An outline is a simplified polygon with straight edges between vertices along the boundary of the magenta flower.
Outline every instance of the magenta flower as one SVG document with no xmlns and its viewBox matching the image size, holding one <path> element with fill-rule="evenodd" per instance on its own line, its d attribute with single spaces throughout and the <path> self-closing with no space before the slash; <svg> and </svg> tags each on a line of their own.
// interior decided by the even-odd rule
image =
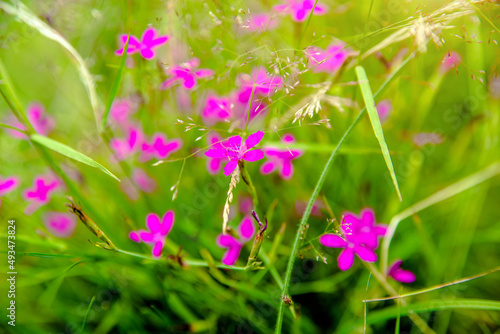
<svg viewBox="0 0 500 334">
<path fill-rule="evenodd" d="M 278 19 L 262 12 L 261 14 L 253 14 L 249 15 L 247 19 L 244 22 L 243 28 L 247 29 L 251 32 L 261 32 L 274 29 L 278 26 Z"/>
<path fill-rule="evenodd" d="M 374 251 L 378 246 L 378 237 L 384 235 L 386 231 L 386 226 L 375 224 L 375 217 L 372 209 L 363 209 L 359 216 L 349 212 L 343 214 L 344 219 L 341 225 L 342 236 L 335 234 L 325 234 L 320 237 L 319 241 L 323 246 L 335 248 L 344 248 L 338 258 L 338 265 L 340 270 L 344 271 L 350 269 L 354 261 L 355 254 L 362 260 L 366 262 L 375 262 L 378 258 Z"/>
<path fill-rule="evenodd" d="M 130 35 L 129 42 L 127 50 L 127 54 L 130 55 L 137 53 L 140 53 L 142 57 L 148 60 L 152 60 L 155 56 L 155 49 L 159 47 L 168 41 L 169 37 L 168 35 L 161 36 L 157 36 L 155 28 L 150 27 L 145 30 L 140 40 L 136 37 L 134 35 Z M 119 56 L 123 54 L 125 45 L 127 40 L 128 36 L 127 34 L 121 34 L 119 37 L 119 43 L 121 44 L 121 48 L 114 53 Z"/>
<path fill-rule="evenodd" d="M 393 262 L 389 267 L 388 272 L 388 276 L 392 277 L 395 280 L 404 283 L 413 283 L 416 279 L 416 275 L 411 272 L 407 270 L 401 269 L 402 261 L 403 260 L 398 259 Z"/>
<path fill-rule="evenodd" d="M 241 88 L 238 94 L 238 102 L 245 104 L 249 102 L 252 95 L 252 89 L 254 92 L 254 97 L 267 97 L 273 95 L 277 90 L 283 86 L 283 80 L 281 76 L 273 75 L 268 75 L 263 67 L 260 67 L 253 70 L 251 75 L 245 74 L 240 74 L 237 79 L 237 81 Z"/>
<path fill-rule="evenodd" d="M 62 238 L 69 238 L 73 234 L 76 227 L 77 223 L 75 216 L 71 214 L 58 212 L 50 212 L 45 215 L 43 220 L 46 227 L 52 235 Z"/>
<path fill-rule="evenodd" d="M 241 222 L 237 229 L 238 239 L 228 234 L 221 234 L 216 237 L 216 242 L 219 247 L 227 249 L 227 250 L 223 256 L 221 262 L 227 266 L 231 266 L 235 264 L 238 258 L 242 248 L 245 243 L 252 239 L 255 232 L 255 227 L 250 217 L 246 216 Z"/>
<path fill-rule="evenodd" d="M 344 43 L 340 42 L 331 44 L 326 50 L 316 47 L 309 47 L 305 52 L 308 59 L 314 72 L 319 73 L 319 72 L 330 73 L 334 73 L 338 71 L 344 63 L 354 52 L 345 47 Z"/>
<path fill-rule="evenodd" d="M 142 149 L 140 160 L 144 162 L 148 161 L 154 158 L 159 159 L 157 160 L 165 159 L 171 154 L 177 151 L 182 147 L 183 143 L 182 139 L 173 139 L 169 140 L 165 134 L 161 133 L 155 133 L 152 137 L 150 142 L 144 141 L 142 144 L 141 151 Z"/>
<path fill-rule="evenodd" d="M 137 110 L 134 110 L 134 104 L 132 100 L 128 99 L 122 99 L 118 100 L 115 100 L 112 105 L 110 111 L 109 115 L 114 122 L 121 125 L 125 127 L 129 127 L 130 123 L 129 119 L 130 115 L 134 113 Z"/>
<path fill-rule="evenodd" d="M 0 176 L 0 197 L 1 197 L 17 188 L 19 184 L 19 178 L 15 176 L 11 176 L 3 179 Z"/>
<path fill-rule="evenodd" d="M 213 76 L 215 72 L 210 69 L 197 69 L 200 63 L 198 58 L 193 58 L 193 59 L 183 64 L 174 66 L 170 69 L 166 69 L 166 74 L 172 76 L 171 78 L 166 80 L 160 85 L 160 89 L 164 90 L 168 89 L 181 82 L 184 88 L 189 90 L 194 88 L 197 83 L 197 79 L 202 78 Z"/>
<path fill-rule="evenodd" d="M 61 185 L 59 180 L 51 176 L 37 176 L 34 180 L 32 189 L 26 189 L 23 194 L 25 200 L 32 203 L 26 208 L 26 213 L 29 214 L 33 213 L 36 209 L 43 205 L 47 204 L 50 200 L 52 193 L 56 191 Z"/>
<path fill-rule="evenodd" d="M 461 56 L 456 52 L 449 52 L 443 59 L 439 67 L 439 73 L 444 74 L 456 67 L 461 63 Z"/>
<path fill-rule="evenodd" d="M 293 20 L 297 22 L 301 22 L 305 21 L 313 10 L 314 7 L 313 15 L 322 15 L 327 13 L 328 8 L 325 4 L 318 2 L 314 8 L 315 0 L 285 0 L 283 4 L 279 5 L 273 7 L 274 10 L 285 14 L 291 14 Z"/>
<path fill-rule="evenodd" d="M 227 159 L 226 157 L 216 158 L 208 157 L 207 155 L 207 161 L 206 166 L 208 171 L 211 175 L 215 175 L 219 173 L 221 171 L 222 167 L 222 162 L 226 160 Z M 211 132 L 207 137 L 207 144 L 210 146 L 214 145 L 220 142 L 221 142 L 222 138 L 218 133 L 214 132 Z"/>
<path fill-rule="evenodd" d="M 227 176 L 231 175 L 236 168 L 240 160 L 245 160 L 250 162 L 259 160 L 263 158 L 263 152 L 259 149 L 250 150 L 261 141 L 264 135 L 263 131 L 258 131 L 248 137 L 242 145 L 242 138 L 239 136 L 235 136 L 228 138 L 225 142 L 220 142 L 212 146 L 212 148 L 205 153 L 206 156 L 212 158 L 226 158 L 228 161 L 224 168 L 224 175 Z"/>
<path fill-rule="evenodd" d="M 143 135 L 142 131 L 138 128 L 131 126 L 128 132 L 128 137 L 125 139 L 114 138 L 110 140 L 110 148 L 114 151 L 116 158 L 120 161 L 125 159 L 129 157 L 139 150 L 143 142 Z"/>
<path fill-rule="evenodd" d="M 174 211 L 170 210 L 165 213 L 161 220 L 159 216 L 153 213 L 148 214 L 146 218 L 146 225 L 149 230 L 144 230 L 132 231 L 129 235 L 130 239 L 136 242 L 143 242 L 153 246 L 152 250 L 152 254 L 155 259 L 160 257 L 168 235 L 172 228 L 174 223 L 175 215 Z"/>
<path fill-rule="evenodd" d="M 296 159 L 303 154 L 303 150 L 293 149 L 288 149 L 286 148 L 282 149 L 271 147 L 264 147 L 263 150 L 264 154 L 267 158 L 267 161 L 261 165 L 260 170 L 261 174 L 266 175 L 278 170 L 281 178 L 284 180 L 290 180 L 293 175 L 294 171 L 292 160 Z M 295 142 L 295 139 L 292 134 L 286 134 L 286 137 L 281 140 L 286 144 Z"/>
<path fill-rule="evenodd" d="M 157 184 L 155 180 L 148 175 L 143 169 L 139 168 L 135 168 L 132 173 L 132 178 L 133 182 L 137 185 L 138 188 L 147 193 L 151 193 L 152 192 L 157 188 Z"/>
<path fill-rule="evenodd" d="M 232 110 L 233 104 L 229 98 L 220 98 L 213 95 L 209 95 L 205 103 L 205 106 L 202 112 L 202 116 L 204 123 L 210 126 L 214 125 L 219 122 L 223 122 L 229 119 L 232 115 Z"/>
<path fill-rule="evenodd" d="M 389 117 L 392 111 L 392 104 L 390 100 L 386 99 L 381 101 L 376 105 L 377 112 L 381 123 L 385 123 L 385 122 Z"/>
<path fill-rule="evenodd" d="M 27 109 L 27 116 L 30 123 L 35 131 L 39 134 L 46 136 L 50 134 L 55 127 L 55 123 L 54 119 L 46 114 L 45 109 L 43 105 L 35 102 L 29 105 Z M 20 132 L 13 130 L 8 130 L 8 132 L 12 137 L 22 139 L 27 139 L 28 137 Z M 26 130 L 24 126 L 19 122 L 15 119 L 7 123 L 21 130 Z"/>
</svg>

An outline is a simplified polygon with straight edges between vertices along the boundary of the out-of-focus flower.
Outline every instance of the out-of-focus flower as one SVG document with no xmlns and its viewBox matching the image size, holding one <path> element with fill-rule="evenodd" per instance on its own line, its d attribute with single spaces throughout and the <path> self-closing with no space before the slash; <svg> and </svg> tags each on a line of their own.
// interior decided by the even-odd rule
<svg viewBox="0 0 500 334">
<path fill-rule="evenodd" d="M 264 176 L 278 170 L 281 178 L 285 180 L 289 180 L 293 175 L 294 170 L 292 160 L 296 159 L 303 154 L 303 150 L 283 148 L 283 149 L 272 147 L 264 147 L 263 150 L 264 154 L 267 159 L 265 163 L 260 166 L 260 171 Z M 295 137 L 291 134 L 286 134 L 282 140 L 283 144 L 289 144 L 295 142 Z"/>
<path fill-rule="evenodd" d="M 19 178 L 16 176 L 8 176 L 10 177 L 2 178 L 0 176 L 0 197 L 1 197 L 17 188 L 19 184 Z"/>
<path fill-rule="evenodd" d="M 434 145 L 439 144 L 443 142 L 443 139 L 441 135 L 437 133 L 426 133 L 422 132 L 424 133 L 420 133 L 413 135 L 413 143 L 417 146 L 422 147 L 429 144 L 433 144 Z"/>
<path fill-rule="evenodd" d="M 171 68 L 166 70 L 166 74 L 172 77 L 163 82 L 160 86 L 160 90 L 165 90 L 170 88 L 179 83 L 181 83 L 184 88 L 189 90 L 194 88 L 197 83 L 197 79 L 209 77 L 214 75 L 214 71 L 210 69 L 197 69 L 200 63 L 198 58 L 194 58 L 186 63 L 180 65 L 176 65 Z"/>
<path fill-rule="evenodd" d="M 30 123 L 35 131 L 39 134 L 46 136 L 51 133 L 55 126 L 55 122 L 53 118 L 46 114 L 45 108 L 42 104 L 34 102 L 30 104 L 27 109 L 27 116 Z M 21 132 L 9 129 L 8 132 L 12 137 L 22 139 L 27 139 L 28 137 Z M 16 119 L 6 122 L 21 130 L 26 130 L 24 126 Z"/>
<path fill-rule="evenodd" d="M 152 254 L 155 259 L 160 257 L 168 235 L 172 228 L 174 223 L 175 215 L 174 211 L 170 210 L 171 211 L 167 211 L 161 219 L 157 214 L 153 213 L 149 213 L 146 218 L 146 226 L 149 230 L 144 230 L 132 231 L 129 235 L 130 239 L 136 242 L 143 242 L 148 244 L 152 246 Z"/>
<path fill-rule="evenodd" d="M 232 115 L 232 101 L 228 98 L 220 98 L 213 95 L 209 95 L 206 100 L 204 108 L 202 112 L 202 117 L 205 123 L 206 124 L 211 126 L 219 122 L 223 122 L 229 119 Z"/>
<path fill-rule="evenodd" d="M 159 160 L 165 159 L 171 154 L 177 151 L 182 147 L 183 143 L 181 139 L 176 138 L 168 140 L 166 135 L 162 133 L 155 133 L 152 137 L 150 142 L 144 141 L 142 144 L 140 161 L 145 162 L 155 158 Z"/>
<path fill-rule="evenodd" d="M 364 262 L 375 262 L 378 258 L 374 251 L 378 246 L 378 238 L 386 234 L 386 225 L 375 224 L 375 218 L 373 210 L 366 208 L 361 211 L 359 216 L 349 212 L 343 214 L 344 219 L 341 225 L 342 236 L 335 234 L 325 234 L 320 237 L 319 241 L 323 246 L 335 248 L 343 248 L 338 258 L 338 265 L 340 270 L 344 271 L 350 269 L 353 263 L 355 254 Z"/>
<path fill-rule="evenodd" d="M 33 183 L 33 187 L 25 190 L 23 194 L 24 199 L 30 203 L 25 212 L 28 214 L 32 213 L 41 206 L 47 204 L 50 200 L 52 193 L 61 187 L 61 182 L 51 175 L 47 176 L 39 176 L 35 177 Z"/>
<path fill-rule="evenodd" d="M 461 62 L 461 56 L 456 52 L 450 52 L 445 55 L 439 67 L 439 72 L 443 74 L 447 73 L 448 72 L 452 69 L 459 65 Z"/>
<path fill-rule="evenodd" d="M 283 80 L 281 76 L 274 75 L 272 74 L 268 75 L 263 67 L 259 67 L 252 71 L 251 75 L 245 74 L 240 74 L 237 79 L 237 83 L 241 88 L 238 93 L 238 97 L 237 98 L 239 102 L 245 104 L 250 101 L 250 97 L 252 96 L 252 89 L 253 91 L 254 98 L 259 97 L 268 97 L 274 94 L 276 90 L 283 86 Z"/>
<path fill-rule="evenodd" d="M 252 14 L 247 17 L 242 27 L 246 29 L 251 32 L 261 32 L 274 29 L 278 26 L 279 21 L 277 18 L 265 13 L 258 14 Z"/>
<path fill-rule="evenodd" d="M 354 54 L 356 54 L 353 51 L 345 47 L 344 43 L 340 42 L 336 42 L 328 46 L 326 50 L 313 46 L 308 48 L 305 53 L 313 69 L 313 71 L 317 73 L 322 72 L 331 74 L 337 72 L 348 58 Z"/>
<path fill-rule="evenodd" d="M 377 112 L 381 123 L 385 123 L 387 119 L 388 119 L 392 111 L 392 104 L 390 100 L 386 99 L 381 101 L 376 105 Z"/>
<path fill-rule="evenodd" d="M 129 99 L 120 99 L 114 101 L 111 107 L 109 115 L 112 120 L 116 123 L 120 125 L 125 127 L 129 127 L 131 123 L 129 119 L 131 114 L 135 113 L 134 105 L 133 101 Z"/>
<path fill-rule="evenodd" d="M 238 164 L 239 160 L 243 160 L 251 162 L 259 160 L 263 158 L 263 152 L 259 149 L 251 149 L 261 141 L 264 135 L 263 131 L 258 131 L 247 138 L 243 144 L 241 136 L 233 136 L 222 142 L 213 145 L 211 149 L 205 152 L 205 156 L 212 158 L 226 158 L 228 161 L 224 168 L 224 173 L 227 177 L 234 171 Z"/>
<path fill-rule="evenodd" d="M 168 35 L 158 36 L 155 28 L 150 27 L 145 30 L 140 40 L 136 37 L 134 35 L 130 35 L 129 42 L 127 49 L 127 54 L 130 55 L 137 53 L 140 53 L 142 57 L 148 60 L 152 60 L 155 56 L 155 49 L 159 47 L 168 41 L 169 37 Z M 114 53 L 119 56 L 123 54 L 125 45 L 127 40 L 128 36 L 127 34 L 121 34 L 119 37 L 119 43 L 121 44 L 121 48 Z"/>
<path fill-rule="evenodd" d="M 219 158 L 209 157 L 207 155 L 207 164 L 206 164 L 208 172 L 212 175 L 216 175 L 217 174 L 221 171 L 222 167 L 222 162 L 226 160 L 228 158 L 224 157 Z M 207 143 L 209 146 L 214 145 L 222 141 L 222 137 L 217 133 L 215 132 L 211 132 L 207 137 Z"/>
<path fill-rule="evenodd" d="M 148 175 L 143 169 L 139 168 L 135 168 L 132 173 L 132 179 L 134 183 L 138 186 L 138 188 L 147 193 L 151 193 L 152 192 L 157 188 L 157 184 L 155 180 Z"/>
<path fill-rule="evenodd" d="M 141 130 L 138 128 L 131 126 L 128 131 L 128 136 L 126 139 L 114 138 L 110 140 L 110 147 L 114 152 L 117 159 L 121 161 L 129 157 L 138 151 L 143 143 L 144 139 L 144 136 Z"/>
<path fill-rule="evenodd" d="M 44 217 L 43 221 L 46 227 L 51 234 L 57 237 L 64 238 L 69 238 L 73 234 L 76 227 L 77 223 L 76 219 L 74 215 L 65 213 L 57 212 L 48 212 Z"/>
<path fill-rule="evenodd" d="M 324 3 L 318 2 L 315 6 L 315 0 L 285 0 L 283 4 L 272 7 L 275 11 L 291 15 L 293 20 L 297 22 L 302 22 L 306 20 L 313 10 L 313 15 L 322 15 L 327 13 L 328 8 Z"/>
<path fill-rule="evenodd" d="M 413 283 L 416 279 L 416 275 L 411 272 L 407 270 L 401 269 L 402 261 L 403 260 L 398 259 L 393 262 L 389 267 L 388 272 L 388 276 L 393 278 L 395 280 L 404 283 Z"/>
<path fill-rule="evenodd" d="M 216 242 L 219 247 L 227 249 L 227 250 L 223 256 L 221 262 L 226 265 L 231 266 L 235 264 L 238 258 L 242 248 L 245 243 L 252 239 L 255 232 L 255 227 L 250 216 L 245 216 L 238 227 L 237 232 L 239 239 L 236 238 L 228 234 L 221 234 L 216 237 Z"/>
</svg>

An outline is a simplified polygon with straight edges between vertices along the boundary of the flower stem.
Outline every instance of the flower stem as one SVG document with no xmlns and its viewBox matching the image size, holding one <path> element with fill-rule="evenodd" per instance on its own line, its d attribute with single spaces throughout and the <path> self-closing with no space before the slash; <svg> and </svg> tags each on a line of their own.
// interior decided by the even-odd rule
<svg viewBox="0 0 500 334">
<path fill-rule="evenodd" d="M 243 180 L 247 185 L 251 194 L 253 201 L 254 208 L 258 207 L 258 198 L 257 193 L 250 176 L 247 170 L 244 165 L 244 163 L 241 159 L 238 163 L 238 164 L 240 171 L 241 176 Z"/>
</svg>

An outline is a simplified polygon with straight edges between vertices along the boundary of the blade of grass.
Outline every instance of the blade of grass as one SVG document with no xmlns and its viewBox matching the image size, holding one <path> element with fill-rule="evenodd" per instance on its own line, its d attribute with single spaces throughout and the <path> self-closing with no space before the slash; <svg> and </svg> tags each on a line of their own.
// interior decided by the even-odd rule
<svg viewBox="0 0 500 334">
<path fill-rule="evenodd" d="M 379 311 L 372 311 L 366 320 L 368 325 L 379 323 L 389 319 L 395 318 L 399 315 L 402 316 L 406 316 L 410 314 L 428 312 L 447 310 L 465 309 L 480 310 L 487 310 L 500 311 L 500 301 L 488 300 L 462 299 L 449 301 L 437 300 L 426 301 L 404 306 L 394 306 L 385 308 Z M 353 322 L 340 327 L 337 333 L 341 334 L 346 333 L 352 333 L 353 328 L 362 324 L 363 319 Z"/>
<path fill-rule="evenodd" d="M 61 45 L 71 56 L 71 58 L 75 63 L 80 74 L 80 78 L 86 89 L 94 114 L 97 127 L 99 128 L 98 120 L 99 118 L 99 102 L 95 87 L 96 85 L 88 68 L 83 58 L 69 42 L 54 29 L 29 10 L 22 2 L 17 1 L 15 6 L 2 1 L 0 1 L 0 8 L 8 14 L 15 16 L 17 20 L 22 22 L 30 26 L 36 30 L 41 34 Z"/>
<path fill-rule="evenodd" d="M 299 245 L 305 231 L 308 219 L 311 213 L 314 203 L 317 198 L 335 158 L 337 155 L 346 138 L 352 131 L 366 112 L 366 108 L 363 108 L 341 138 L 339 142 L 331 154 L 324 168 L 309 200 L 299 225 L 294 241 L 292 251 L 290 255 L 285 275 L 284 283 L 282 291 L 282 298 L 289 297 L 288 292 L 296 254 L 299 248 Z M 399 71 L 402 68 L 415 56 L 415 51 L 403 61 L 399 67 L 390 75 L 375 94 L 375 96 L 378 96 Z M 285 303 L 281 301 L 274 333 L 281 333 L 285 304 Z"/>
<path fill-rule="evenodd" d="M 435 193 L 394 216 L 391 220 L 382 244 L 381 258 L 382 272 L 386 273 L 387 269 L 388 253 L 389 247 L 395 232 L 400 222 L 418 212 L 458 194 L 487 180 L 499 174 L 500 174 L 500 162 L 496 162 L 480 171 L 473 174 Z"/>
<path fill-rule="evenodd" d="M 95 301 L 96 296 L 93 296 L 90 302 L 86 313 L 81 327 L 80 332 L 83 333 L 85 328 L 85 327 L 88 317 L 89 314 L 94 301 Z"/>
<path fill-rule="evenodd" d="M 84 154 L 75 150 L 68 146 L 50 138 L 37 134 L 32 134 L 30 137 L 31 140 L 40 144 L 48 148 L 69 158 L 80 162 L 90 166 L 98 169 L 120 182 L 120 180 L 116 176 L 103 166 Z"/>
<path fill-rule="evenodd" d="M 101 127 L 99 131 L 104 132 L 107 125 L 109 113 L 112 105 L 117 93 L 123 72 L 126 62 L 127 56 L 127 52 L 130 38 L 130 34 L 129 34 L 126 41 L 121 59 L 119 70 L 116 77 L 111 90 L 110 95 L 108 99 L 104 113 L 101 120 Z"/>
<path fill-rule="evenodd" d="M 356 66 L 355 70 L 357 75 L 362 94 L 369 117 L 376 137 L 380 145 L 384 159 L 391 176 L 392 180 L 400 201 L 402 201 L 402 198 L 392 161 L 387 144 L 385 140 L 384 135 L 381 124 L 375 105 L 374 97 L 370 87 L 368 79 L 365 71 L 362 66 Z"/>
</svg>

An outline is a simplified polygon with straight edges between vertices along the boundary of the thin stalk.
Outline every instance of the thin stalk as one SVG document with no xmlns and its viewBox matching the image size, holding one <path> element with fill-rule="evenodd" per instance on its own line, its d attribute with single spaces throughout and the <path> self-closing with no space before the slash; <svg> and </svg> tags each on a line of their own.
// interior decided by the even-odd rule
<svg viewBox="0 0 500 334">
<path fill-rule="evenodd" d="M 255 208 L 258 206 L 258 198 L 255 186 L 254 186 L 250 176 L 247 169 L 246 169 L 243 161 L 239 159 L 238 163 L 243 181 L 247 184 L 253 200 L 253 204 Z"/>
</svg>

